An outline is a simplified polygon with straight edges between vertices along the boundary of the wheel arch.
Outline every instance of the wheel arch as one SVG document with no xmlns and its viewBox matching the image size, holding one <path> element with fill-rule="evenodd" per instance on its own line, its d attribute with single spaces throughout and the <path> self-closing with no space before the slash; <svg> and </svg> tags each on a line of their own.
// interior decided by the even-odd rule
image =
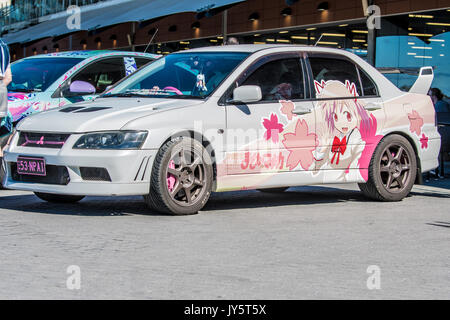
<svg viewBox="0 0 450 320">
<path fill-rule="evenodd" d="M 212 160 L 213 172 L 213 190 L 217 189 L 216 188 L 217 176 L 217 169 L 216 154 L 211 142 L 202 134 L 194 130 L 190 129 L 184 129 L 172 134 L 163 141 L 159 148 L 160 148 L 169 141 L 175 138 L 182 137 L 186 137 L 191 138 L 197 141 L 202 144 L 205 149 L 209 154 Z"/>
<path fill-rule="evenodd" d="M 408 140 L 408 141 L 411 145 L 414 151 L 416 159 L 417 167 L 417 172 L 415 182 L 415 184 L 423 184 L 423 180 L 421 168 L 421 162 L 418 151 L 417 146 L 413 138 L 409 135 L 404 132 L 400 131 L 392 131 L 394 132 L 390 132 L 383 137 L 383 139 L 394 134 L 399 135 L 403 137 Z"/>
</svg>

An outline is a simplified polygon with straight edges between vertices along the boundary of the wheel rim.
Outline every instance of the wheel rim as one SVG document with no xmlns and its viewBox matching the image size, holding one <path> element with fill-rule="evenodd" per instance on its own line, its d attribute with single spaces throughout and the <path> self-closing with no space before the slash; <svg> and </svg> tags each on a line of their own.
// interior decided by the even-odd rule
<svg viewBox="0 0 450 320">
<path fill-rule="evenodd" d="M 411 161 L 410 156 L 406 148 L 398 144 L 392 143 L 385 148 L 382 154 L 380 162 L 380 172 L 382 184 L 387 191 L 394 193 L 399 193 L 404 191 L 409 185 L 411 177 Z"/>
<path fill-rule="evenodd" d="M 206 176 L 205 165 L 203 164 L 202 157 L 194 151 L 190 150 L 182 149 L 173 154 L 168 164 L 166 172 L 167 182 L 166 186 L 172 200 L 179 205 L 184 206 L 191 206 L 197 203 L 202 197 L 205 190 L 206 180 Z"/>
</svg>

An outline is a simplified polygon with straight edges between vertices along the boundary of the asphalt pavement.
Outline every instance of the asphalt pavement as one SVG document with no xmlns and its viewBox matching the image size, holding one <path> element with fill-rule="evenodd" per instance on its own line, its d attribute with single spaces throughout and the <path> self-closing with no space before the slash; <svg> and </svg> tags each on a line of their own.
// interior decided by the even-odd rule
<svg viewBox="0 0 450 320">
<path fill-rule="evenodd" d="M 196 216 L 172 217 L 149 212 L 140 197 L 105 198 L 89 197 L 77 204 L 59 205 L 45 203 L 28 192 L 0 191 L 0 299 L 450 299 L 450 178 L 431 181 L 427 185 L 415 186 L 411 195 L 397 204 L 367 201 L 354 185 L 334 185 L 291 188 L 283 194 L 264 194 L 257 191 L 248 191 L 213 194 L 205 209 Z"/>
</svg>

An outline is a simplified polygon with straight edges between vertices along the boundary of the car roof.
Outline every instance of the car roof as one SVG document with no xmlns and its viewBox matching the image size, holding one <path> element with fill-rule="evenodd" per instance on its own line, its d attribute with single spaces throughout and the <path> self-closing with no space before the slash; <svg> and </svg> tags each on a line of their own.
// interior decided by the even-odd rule
<svg viewBox="0 0 450 320">
<path fill-rule="evenodd" d="M 183 52 L 245 52 L 252 53 L 257 52 L 263 50 L 275 49 L 284 48 L 298 48 L 299 50 L 303 50 L 324 52 L 341 52 L 345 50 L 325 47 L 319 47 L 304 45 L 278 44 L 244 44 L 242 45 L 234 45 L 214 46 L 204 47 L 182 51 Z"/>
<path fill-rule="evenodd" d="M 234 52 L 247 53 L 252 54 L 257 52 L 273 50 L 280 49 L 295 50 L 313 52 L 328 53 L 332 53 L 355 57 L 356 55 L 346 50 L 342 49 L 333 48 L 327 47 L 318 47 L 309 45 L 275 44 L 245 44 L 241 45 L 234 45 L 214 46 L 204 47 L 181 51 L 174 53 L 177 54 L 181 53 L 198 52 L 198 53 L 205 52 Z"/>
<path fill-rule="evenodd" d="M 95 58 L 98 56 L 103 56 L 108 54 L 119 55 L 128 55 L 147 58 L 156 59 L 160 57 L 160 55 L 151 54 L 147 53 L 126 51 L 104 50 L 87 50 L 83 51 L 81 50 L 79 51 L 71 51 L 59 52 L 44 54 L 37 55 L 25 58 L 25 59 L 46 58 L 78 58 L 78 59 L 82 58 L 86 59 L 87 58 Z"/>
</svg>

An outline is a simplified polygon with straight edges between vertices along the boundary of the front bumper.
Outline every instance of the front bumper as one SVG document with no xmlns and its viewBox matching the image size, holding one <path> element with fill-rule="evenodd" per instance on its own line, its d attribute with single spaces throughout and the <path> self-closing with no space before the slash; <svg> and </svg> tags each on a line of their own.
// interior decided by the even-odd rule
<svg viewBox="0 0 450 320">
<path fill-rule="evenodd" d="M 61 149 L 55 149 L 17 146 L 18 135 L 15 136 L 4 156 L 6 171 L 5 187 L 11 189 L 38 192 L 70 195 L 103 196 L 148 195 L 152 164 L 157 150 L 88 150 L 72 149 L 73 144 L 80 138 L 81 134 L 72 134 Z M 66 185 L 57 184 L 19 181 L 14 178 L 13 168 L 19 156 L 23 156 L 44 158 L 47 165 L 65 167 L 69 176 L 69 181 Z M 108 173 L 111 181 L 95 181 L 84 179 L 80 168 L 104 168 Z"/>
</svg>

